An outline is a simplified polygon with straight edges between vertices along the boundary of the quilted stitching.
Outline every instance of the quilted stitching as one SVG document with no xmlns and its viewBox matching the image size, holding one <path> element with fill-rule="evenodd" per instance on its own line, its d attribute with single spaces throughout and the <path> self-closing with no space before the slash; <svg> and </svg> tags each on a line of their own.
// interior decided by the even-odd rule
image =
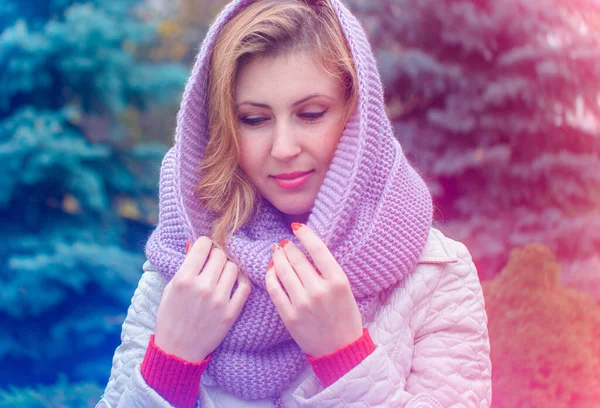
<svg viewBox="0 0 600 408">
<path fill-rule="evenodd" d="M 139 366 L 144 356 L 150 335 L 155 331 L 156 314 L 162 293 L 166 284 L 163 278 L 156 272 L 151 270 L 151 266 L 147 261 L 143 266 L 144 272 L 135 291 L 125 320 L 123 324 L 121 336 L 121 345 L 116 349 L 113 359 L 111 372 L 108 383 L 103 396 L 96 408 L 111 408 L 122 406 L 119 402 L 127 387 L 128 392 L 136 394 L 137 388 L 150 390 L 148 386 L 136 387 L 133 378 L 133 374 L 139 371 Z M 171 406 L 165 402 L 164 408 Z"/>
<path fill-rule="evenodd" d="M 324 390 L 312 381 L 304 382 L 292 397 L 290 406 L 325 407 L 359 407 L 368 406 L 413 408 L 425 404 L 434 408 L 489 407 L 491 403 L 491 364 L 489 358 L 489 345 L 483 295 L 474 264 L 465 246 L 445 237 L 438 230 L 432 230 L 427 247 L 415 272 L 392 293 L 387 305 L 379 311 L 374 323 L 368 326 L 378 349 L 339 381 Z"/>
<path fill-rule="evenodd" d="M 432 229 L 426 248 L 415 271 L 390 294 L 386 306 L 379 311 L 373 323 L 367 325 L 378 348 L 360 364 L 331 386 L 324 390 L 308 367 L 281 395 L 285 407 L 392 407 L 415 408 L 488 408 L 491 403 L 491 367 L 483 295 L 474 264 L 465 246 L 447 238 L 439 231 Z M 165 283 L 149 263 L 144 263 L 144 270 L 123 327 L 122 343 L 116 350 L 110 377 L 105 393 L 97 408 L 136 407 L 170 408 L 169 404 L 145 383 L 139 372 L 139 364 L 143 358 L 150 334 L 154 332 L 156 313 Z M 273 405 L 263 401 L 251 402 L 243 401 L 216 388 L 209 376 L 205 374 L 202 380 L 202 407 L 264 407 Z"/>
</svg>

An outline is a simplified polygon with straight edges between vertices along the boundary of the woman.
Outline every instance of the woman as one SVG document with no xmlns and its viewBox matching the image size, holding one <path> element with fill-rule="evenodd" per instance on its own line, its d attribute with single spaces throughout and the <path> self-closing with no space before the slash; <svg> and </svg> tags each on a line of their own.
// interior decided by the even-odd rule
<svg viewBox="0 0 600 408">
<path fill-rule="evenodd" d="M 188 82 L 179 114 L 174 145 L 165 157 L 161 171 L 159 224 L 147 243 L 144 270 L 123 327 L 122 344 L 116 349 L 109 383 L 98 407 L 274 407 L 384 406 L 389 407 L 489 407 L 491 400 L 491 370 L 483 296 L 476 269 L 466 248 L 431 227 L 432 203 L 426 185 L 405 159 L 385 114 L 381 83 L 367 38 L 357 21 L 339 0 L 235 0 L 224 9 L 207 35 Z"/>
</svg>

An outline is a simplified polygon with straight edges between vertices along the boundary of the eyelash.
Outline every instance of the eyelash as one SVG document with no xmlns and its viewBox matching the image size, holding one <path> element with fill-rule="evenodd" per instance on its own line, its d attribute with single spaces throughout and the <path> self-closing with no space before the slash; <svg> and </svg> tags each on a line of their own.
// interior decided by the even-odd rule
<svg viewBox="0 0 600 408">
<path fill-rule="evenodd" d="M 258 126 L 263 123 L 266 119 L 264 118 L 254 118 L 250 119 L 246 117 L 242 118 L 241 117 L 241 122 L 245 124 L 246 125 L 251 126 L 253 127 Z"/>
<path fill-rule="evenodd" d="M 328 109 L 325 109 L 324 111 L 318 112 L 305 113 L 300 115 L 303 119 L 308 121 L 309 122 L 314 122 L 324 116 Z"/>
<path fill-rule="evenodd" d="M 325 109 L 324 111 L 318 112 L 304 113 L 299 115 L 302 119 L 308 122 L 312 123 L 318 120 L 324 116 L 329 109 Z M 253 127 L 257 127 L 264 123 L 264 122 L 269 119 L 261 117 L 257 118 L 252 118 L 245 117 L 241 118 L 241 122 L 249 126 Z"/>
</svg>

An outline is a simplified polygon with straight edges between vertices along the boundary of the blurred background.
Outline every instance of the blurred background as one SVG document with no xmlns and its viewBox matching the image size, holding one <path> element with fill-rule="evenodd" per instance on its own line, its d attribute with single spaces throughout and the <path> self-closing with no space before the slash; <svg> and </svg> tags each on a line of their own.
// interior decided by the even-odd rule
<svg viewBox="0 0 600 408">
<path fill-rule="evenodd" d="M 473 255 L 484 286 L 492 347 L 494 407 L 600 407 L 600 0 L 346 0 L 369 34 L 384 82 L 388 112 L 406 154 L 428 182 L 436 201 L 436 226 L 450 236 L 465 243 Z M 112 355 L 119 342 L 120 328 L 141 272 L 144 244 L 157 219 L 158 173 L 162 157 L 171 144 L 181 94 L 195 55 L 211 22 L 226 2 L 217 0 L 0 0 L 0 399 L 0 407 L 94 407 L 109 377 Z"/>
</svg>

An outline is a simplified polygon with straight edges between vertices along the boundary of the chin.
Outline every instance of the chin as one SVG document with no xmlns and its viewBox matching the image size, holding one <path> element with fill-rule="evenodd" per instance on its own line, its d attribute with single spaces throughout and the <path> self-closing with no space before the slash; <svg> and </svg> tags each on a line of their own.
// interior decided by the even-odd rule
<svg viewBox="0 0 600 408">
<path fill-rule="evenodd" d="M 273 204 L 273 206 L 283 213 L 290 216 L 297 216 L 306 214 L 311 212 L 315 199 L 314 197 L 302 199 L 291 197 L 284 199 L 278 197 L 272 200 L 268 200 Z"/>
</svg>

